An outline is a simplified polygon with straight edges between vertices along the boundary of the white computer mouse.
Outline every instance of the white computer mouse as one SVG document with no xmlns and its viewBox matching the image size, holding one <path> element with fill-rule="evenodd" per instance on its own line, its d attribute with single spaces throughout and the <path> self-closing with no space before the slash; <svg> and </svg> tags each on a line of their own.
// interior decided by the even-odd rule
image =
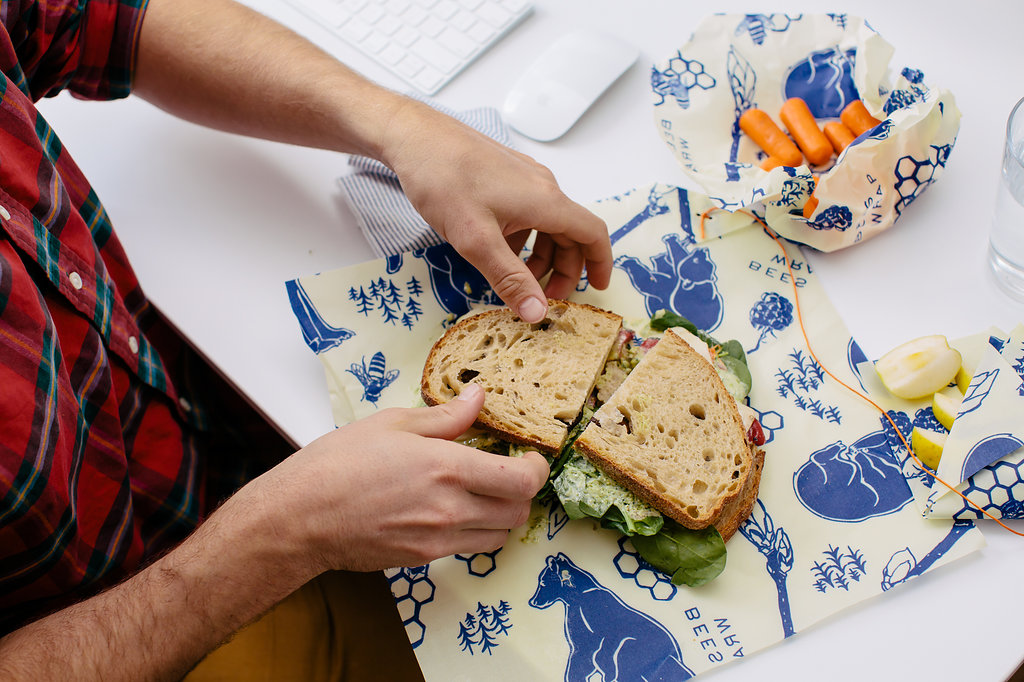
<svg viewBox="0 0 1024 682">
<path fill-rule="evenodd" d="M 522 135 L 538 141 L 551 141 L 565 134 L 612 83 L 620 77 L 636 60 L 639 54 L 638 49 L 613 36 L 589 30 L 580 29 L 567 34 L 556 41 L 534 60 L 518 79 L 506 97 L 503 107 L 503 113 L 508 123 Z"/>
</svg>

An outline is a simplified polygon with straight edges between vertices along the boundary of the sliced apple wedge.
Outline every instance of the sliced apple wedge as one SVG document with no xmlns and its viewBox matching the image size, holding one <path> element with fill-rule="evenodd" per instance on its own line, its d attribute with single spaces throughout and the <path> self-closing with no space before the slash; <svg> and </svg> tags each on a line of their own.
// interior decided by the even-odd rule
<svg viewBox="0 0 1024 682">
<path fill-rule="evenodd" d="M 952 430 L 952 425 L 957 415 L 964 396 L 957 387 L 950 387 L 941 390 L 933 394 L 932 401 L 932 407 L 934 415 L 939 422 L 948 430 Z"/>
<path fill-rule="evenodd" d="M 921 462 L 933 470 L 937 470 L 945 443 L 947 438 L 947 434 L 929 430 L 918 427 L 914 427 L 912 431 L 911 446 Z"/>
<path fill-rule="evenodd" d="M 910 400 L 926 397 L 947 386 L 954 378 L 962 363 L 962 358 L 958 351 L 950 347 L 945 336 L 939 335 L 930 335 L 902 344 L 887 353 L 875 363 L 876 370 L 883 384 L 890 393 L 897 397 Z"/>
</svg>

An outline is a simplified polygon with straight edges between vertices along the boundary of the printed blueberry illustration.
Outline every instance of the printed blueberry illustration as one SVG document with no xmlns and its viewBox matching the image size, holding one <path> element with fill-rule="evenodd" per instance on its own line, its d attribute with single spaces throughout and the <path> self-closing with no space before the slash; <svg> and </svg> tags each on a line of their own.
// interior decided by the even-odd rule
<svg viewBox="0 0 1024 682">
<path fill-rule="evenodd" d="M 918 101 L 923 100 L 927 95 L 928 89 L 923 83 L 923 72 L 916 69 L 904 68 L 901 73 L 906 82 L 906 87 L 900 87 L 891 91 L 883 104 L 883 111 L 887 117 L 897 110 L 907 107 Z"/>
<path fill-rule="evenodd" d="M 787 328 L 793 321 L 793 304 L 784 296 L 775 292 L 764 292 L 759 300 L 751 309 L 749 315 L 750 324 L 761 333 L 754 348 L 746 351 L 748 355 L 758 350 L 767 336 L 775 337 L 778 332 Z"/>
<path fill-rule="evenodd" d="M 927 571 L 936 561 L 949 551 L 958 539 L 974 528 L 974 522 L 959 520 L 954 521 L 948 534 L 918 562 L 913 553 L 908 547 L 893 554 L 884 568 L 882 574 L 881 587 L 883 591 L 887 591 L 893 587 Z"/>
<path fill-rule="evenodd" d="M 664 104 L 667 98 L 673 99 L 679 107 L 685 109 L 689 108 L 689 91 L 695 87 L 708 90 L 714 87 L 716 83 L 715 79 L 705 72 L 704 65 L 699 61 L 685 59 L 679 51 L 677 55 L 669 60 L 667 68 L 662 71 L 652 66 L 651 79 L 651 90 L 660 98 L 654 105 L 658 106 Z"/>
<path fill-rule="evenodd" d="M 837 441 L 812 453 L 807 461 L 794 474 L 794 487 L 798 500 L 813 514 L 829 520 L 843 522 L 856 522 L 893 513 L 904 507 L 913 497 L 900 467 L 894 458 L 884 431 L 877 431 L 862 437 L 850 445 Z"/>
<path fill-rule="evenodd" d="M 896 462 L 900 465 L 904 479 L 908 481 L 916 480 L 922 483 L 925 487 L 930 488 L 935 484 L 934 477 L 922 469 L 908 450 L 904 441 L 909 445 L 912 435 L 912 431 L 915 426 L 928 430 L 940 432 L 945 429 L 935 417 L 930 406 L 917 410 L 913 418 L 901 411 L 891 410 L 887 412 L 888 417 L 880 417 L 880 422 L 888 450 Z M 894 431 L 893 424 L 898 428 L 899 434 Z"/>
<path fill-rule="evenodd" d="M 737 37 L 747 33 L 755 45 L 763 45 L 768 32 L 784 32 L 789 29 L 791 22 L 800 19 L 801 15 L 791 17 L 785 14 L 747 14 L 738 24 L 734 32 Z"/>
<path fill-rule="evenodd" d="M 835 230 L 839 232 L 843 232 L 853 226 L 853 218 L 851 210 L 848 207 L 840 205 L 834 205 L 826 208 L 813 220 L 807 220 L 806 224 L 813 229 L 818 230 Z"/>
<path fill-rule="evenodd" d="M 400 616 L 413 648 L 417 648 L 423 642 L 426 632 L 426 628 L 422 618 L 422 609 L 434 600 L 436 587 L 428 574 L 430 564 L 418 567 L 392 569 L 385 573 Z"/>
<path fill-rule="evenodd" d="M 671 582 L 671 578 L 663 572 L 656 569 L 640 556 L 633 547 L 626 536 L 621 536 L 618 541 L 619 550 L 613 559 L 613 563 L 620 576 L 631 581 L 639 587 L 648 590 L 653 600 L 666 601 L 672 599 L 679 589 Z"/>
<path fill-rule="evenodd" d="M 894 172 L 897 180 L 894 187 L 900 197 L 895 206 L 897 217 L 933 183 L 946 164 L 952 149 L 951 145 L 931 146 L 932 151 L 928 159 L 916 159 L 909 155 L 904 156 L 897 160 Z"/>
<path fill-rule="evenodd" d="M 790 366 L 780 368 L 775 375 L 777 382 L 776 392 L 783 398 L 790 398 L 797 407 L 827 422 L 838 424 L 842 421 L 840 412 L 837 406 L 824 404 L 814 394 L 822 388 L 825 374 L 820 365 L 811 357 L 798 348 L 788 355 Z"/>
<path fill-rule="evenodd" d="M 963 463 L 961 471 L 961 480 L 966 479 L 984 467 L 997 461 L 1024 446 L 1024 441 L 1008 433 L 990 435 L 976 443 L 969 452 Z"/>
<path fill-rule="evenodd" d="M 687 318 L 700 329 L 711 332 L 721 323 L 723 301 L 717 286 L 716 268 L 706 248 L 698 247 L 689 252 L 683 240 L 678 234 L 670 233 L 661 238 L 667 250 L 649 259 L 653 267 L 649 267 L 633 256 L 620 256 L 614 260 L 615 266 L 625 271 L 635 289 L 644 295 L 648 316 L 662 309 L 669 309 Z"/>
<path fill-rule="evenodd" d="M 371 358 L 369 365 L 367 365 L 365 356 L 361 359 L 361 364 L 352 363 L 347 371 L 355 376 L 364 388 L 362 399 L 375 405 L 379 399 L 382 392 L 385 388 L 395 381 L 399 374 L 398 369 L 386 370 L 385 355 L 378 350 Z"/>
<path fill-rule="evenodd" d="M 538 587 L 528 603 L 534 608 L 545 609 L 560 601 L 565 607 L 564 631 L 569 647 L 569 654 L 564 677 L 565 682 L 583 682 L 593 679 L 624 682 L 628 680 L 688 680 L 694 674 L 685 664 L 678 644 L 673 636 L 663 625 L 646 614 L 629 606 L 616 594 L 599 583 L 592 574 L 579 567 L 564 554 L 560 553 L 556 556 L 548 556 L 545 567 L 538 576 Z"/>
<path fill-rule="evenodd" d="M 851 582 L 857 582 L 866 574 L 866 562 L 860 550 L 856 550 L 849 546 L 845 550 L 829 545 L 827 550 L 822 552 L 825 556 L 825 560 L 812 564 L 812 575 L 815 579 L 813 585 L 818 591 L 824 593 L 829 589 L 842 589 L 849 592 Z"/>
<path fill-rule="evenodd" d="M 775 526 L 762 501 L 758 499 L 750 517 L 739 527 L 739 531 L 766 558 L 766 569 L 776 586 L 778 597 L 778 604 L 784 637 L 789 637 L 795 633 L 786 582 L 788 574 L 793 566 L 794 556 L 792 544 L 784 528 Z"/>
<path fill-rule="evenodd" d="M 292 280 L 285 283 L 290 304 L 300 326 L 304 341 L 314 353 L 322 353 L 334 348 L 355 335 L 353 331 L 328 324 L 315 308 L 308 294 L 298 280 Z"/>
<path fill-rule="evenodd" d="M 411 252 L 414 256 L 424 259 L 429 267 L 429 273 L 433 291 L 437 301 L 446 312 L 456 317 L 461 316 L 468 312 L 474 303 L 501 305 L 501 300 L 493 291 L 484 277 L 448 244 L 443 244 Z"/>
<path fill-rule="evenodd" d="M 726 180 L 731 181 L 739 181 L 738 169 L 735 164 L 737 160 L 740 141 L 742 135 L 739 121 L 744 112 L 755 106 L 754 99 L 757 78 L 756 73 L 749 61 L 740 54 L 731 46 L 726 63 L 730 87 L 734 102 L 734 121 L 732 127 L 732 143 L 728 160 Z"/>
<path fill-rule="evenodd" d="M 480 653 L 492 654 L 492 650 L 500 644 L 497 637 L 501 635 L 507 636 L 512 626 L 509 619 L 510 605 L 502 599 L 497 606 L 488 606 L 478 602 L 475 613 L 469 611 L 459 625 L 458 640 L 462 651 L 475 655 L 474 647 L 478 647 Z"/>
<path fill-rule="evenodd" d="M 804 99 L 813 116 L 819 119 L 838 118 L 843 109 L 852 101 L 860 98 L 853 79 L 857 50 L 851 49 L 845 51 L 833 47 L 811 53 L 807 58 L 792 67 L 785 80 L 784 91 L 786 98 L 798 97 Z"/>
</svg>

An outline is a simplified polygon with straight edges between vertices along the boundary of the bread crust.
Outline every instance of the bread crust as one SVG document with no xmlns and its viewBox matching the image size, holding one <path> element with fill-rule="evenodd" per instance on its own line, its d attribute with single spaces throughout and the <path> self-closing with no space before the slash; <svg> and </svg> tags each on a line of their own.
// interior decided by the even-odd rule
<svg viewBox="0 0 1024 682">
<path fill-rule="evenodd" d="M 600 374 L 621 326 L 621 316 L 588 304 L 554 299 L 549 301 L 548 315 L 539 323 L 532 324 L 521 321 L 508 307 L 486 311 L 461 320 L 447 330 L 432 348 L 425 363 L 420 385 L 421 394 L 426 404 L 436 405 L 452 400 L 467 383 L 479 383 L 488 395 L 475 424 L 508 441 L 553 454 L 561 449 L 571 424 L 575 421 Z M 562 345 L 555 348 L 558 356 L 526 356 L 538 364 L 547 363 L 550 371 L 565 374 L 546 381 L 538 378 L 532 387 L 523 382 L 526 371 L 519 372 L 507 362 L 514 353 L 497 341 L 487 351 L 487 357 L 475 357 L 475 351 L 459 347 L 461 340 L 481 329 L 499 329 L 504 338 L 520 343 L 522 338 L 538 339 L 541 346 L 563 332 Z M 558 325 L 572 327 L 579 324 L 591 325 L 573 336 Z M 509 413 L 520 401 L 519 416 Z M 465 366 L 464 370 L 453 374 L 453 369 Z M 548 407 L 551 414 L 538 414 Z M 520 355 L 511 362 L 524 361 Z M 588 338 L 592 343 L 580 343 Z"/>
<path fill-rule="evenodd" d="M 574 446 L 615 481 L 633 492 L 654 508 L 687 528 L 703 529 L 723 515 L 723 510 L 741 498 L 752 468 L 753 457 L 735 401 L 729 394 L 714 368 L 682 339 L 669 330 L 626 379 L 613 396 L 601 407 Z M 630 431 L 631 409 L 637 407 L 636 387 L 645 380 L 649 371 L 663 372 L 650 363 L 656 356 L 659 362 L 667 356 L 665 362 L 694 374 L 696 378 L 678 376 L 676 381 L 655 381 L 648 387 L 650 400 L 663 411 L 669 405 L 676 409 L 666 417 L 675 422 L 662 426 L 669 434 L 638 434 Z M 714 397 L 711 407 L 720 418 L 711 457 L 703 417 L 696 418 L 680 404 L 698 399 L 694 392 L 698 387 Z M 675 459 L 658 456 L 655 440 L 668 438 L 674 434 L 670 441 L 679 452 Z M 686 485 L 696 492 L 698 481 L 704 488 L 724 486 L 724 491 L 705 496 L 683 490 Z M 681 469 L 689 470 L 692 476 L 680 482 Z M 703 454 L 689 451 L 690 447 L 703 449 Z M 680 396 L 683 387 L 691 392 Z M 713 476 L 717 466 L 719 476 Z M 722 476 L 730 478 L 723 483 Z"/>
</svg>

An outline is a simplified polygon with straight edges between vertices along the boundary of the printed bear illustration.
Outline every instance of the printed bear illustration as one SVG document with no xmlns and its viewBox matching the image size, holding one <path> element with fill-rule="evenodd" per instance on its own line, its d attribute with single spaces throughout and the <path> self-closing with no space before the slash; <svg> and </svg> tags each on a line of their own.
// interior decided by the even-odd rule
<svg viewBox="0 0 1024 682">
<path fill-rule="evenodd" d="M 564 631 L 570 650 L 564 678 L 567 682 L 584 682 L 591 679 L 601 679 L 607 682 L 687 680 L 694 674 L 684 663 L 678 643 L 666 628 L 649 616 L 625 604 L 615 593 L 598 583 L 594 576 L 576 565 L 564 553 L 547 557 L 545 568 L 539 574 L 537 590 L 529 602 L 534 608 L 545 609 L 557 602 L 562 602 L 566 607 Z"/>
</svg>

